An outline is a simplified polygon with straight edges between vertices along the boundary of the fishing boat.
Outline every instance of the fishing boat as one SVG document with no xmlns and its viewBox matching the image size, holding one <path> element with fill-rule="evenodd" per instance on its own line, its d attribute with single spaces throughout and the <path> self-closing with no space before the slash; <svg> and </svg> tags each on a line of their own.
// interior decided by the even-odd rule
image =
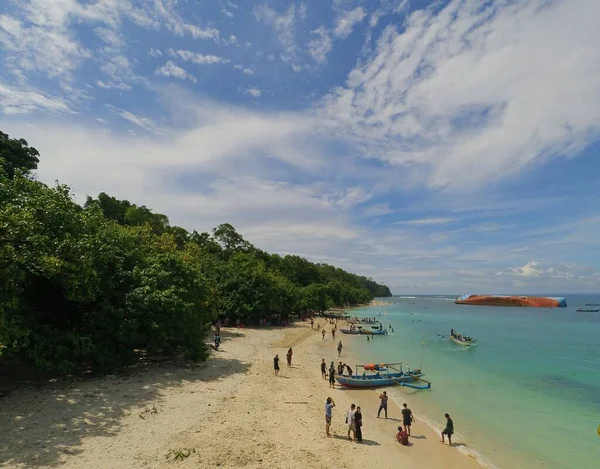
<svg viewBox="0 0 600 469">
<path fill-rule="evenodd" d="M 588 308 L 579 308 L 575 311 L 580 312 L 600 312 L 600 309 Z"/>
<path fill-rule="evenodd" d="M 457 332 L 452 329 L 451 331 L 450 338 L 453 342 L 459 345 L 467 347 L 471 346 L 476 345 L 477 339 L 471 338 L 472 337 L 467 337 Z"/>
<path fill-rule="evenodd" d="M 358 326 L 357 328 L 353 329 L 347 329 L 343 328 L 339 330 L 344 334 L 359 335 L 387 335 L 387 332 L 388 333 L 386 329 L 374 330 L 368 330 L 361 328 L 363 327 Z"/>
<path fill-rule="evenodd" d="M 585 306 L 600 306 L 600 303 L 586 303 Z"/>
<path fill-rule="evenodd" d="M 431 383 L 423 379 L 424 373 L 419 369 L 411 370 L 409 366 L 405 363 L 390 363 L 388 364 L 379 364 L 355 365 L 356 373 L 350 376 L 337 375 L 335 379 L 341 386 L 351 388 L 369 388 L 387 386 L 398 385 L 415 389 L 431 389 Z"/>
</svg>

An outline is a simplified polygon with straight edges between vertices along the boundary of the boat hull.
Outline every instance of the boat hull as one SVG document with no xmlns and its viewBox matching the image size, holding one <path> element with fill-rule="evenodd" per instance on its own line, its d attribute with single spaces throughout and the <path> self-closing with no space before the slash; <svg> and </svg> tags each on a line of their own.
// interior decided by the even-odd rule
<svg viewBox="0 0 600 469">
<path fill-rule="evenodd" d="M 567 306 L 565 298 L 561 297 L 544 297 L 522 296 L 483 295 L 473 295 L 467 294 L 460 297 L 455 300 L 455 304 L 470 305 L 499 306 L 537 307 L 542 307 L 546 308 L 555 307 L 565 307 Z"/>
<path fill-rule="evenodd" d="M 387 330 L 372 330 L 374 331 L 366 330 L 356 330 L 344 329 L 340 329 L 340 330 L 343 334 L 356 335 L 387 335 Z"/>
<path fill-rule="evenodd" d="M 476 342 L 470 341 L 461 341 L 453 337 L 450 337 L 451 340 L 455 343 L 464 347 L 467 347 L 472 346 L 476 344 Z"/>
<path fill-rule="evenodd" d="M 389 386 L 397 385 L 401 385 L 412 383 L 422 377 L 423 373 L 412 373 L 408 374 L 404 373 L 392 373 L 379 376 L 375 375 L 359 376 L 361 375 L 345 376 L 337 376 L 336 380 L 341 386 L 351 388 L 369 388 Z"/>
</svg>

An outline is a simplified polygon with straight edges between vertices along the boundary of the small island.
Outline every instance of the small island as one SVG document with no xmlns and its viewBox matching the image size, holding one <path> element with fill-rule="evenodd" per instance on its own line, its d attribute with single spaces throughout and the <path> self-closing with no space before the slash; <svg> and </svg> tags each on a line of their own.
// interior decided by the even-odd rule
<svg viewBox="0 0 600 469">
<path fill-rule="evenodd" d="M 565 297 L 547 297 L 529 296 L 481 295 L 465 294 L 455 300 L 455 304 L 475 305 L 496 306 L 540 307 L 548 308 L 552 307 L 567 307 Z"/>
</svg>

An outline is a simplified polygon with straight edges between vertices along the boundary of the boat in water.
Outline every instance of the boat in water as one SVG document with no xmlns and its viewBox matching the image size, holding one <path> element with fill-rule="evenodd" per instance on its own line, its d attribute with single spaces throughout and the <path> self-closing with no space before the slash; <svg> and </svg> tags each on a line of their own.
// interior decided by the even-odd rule
<svg viewBox="0 0 600 469">
<path fill-rule="evenodd" d="M 398 385 L 409 388 L 422 390 L 431 388 L 431 383 L 423 379 L 424 373 L 419 369 L 411 370 L 409 366 L 405 363 L 376 364 L 359 365 L 355 365 L 356 373 L 349 376 L 337 375 L 335 379 L 341 386 L 351 388 L 369 388 Z M 360 369 L 363 370 L 361 375 Z"/>
<path fill-rule="evenodd" d="M 451 329 L 450 338 L 453 342 L 459 345 L 466 347 L 468 347 L 476 345 L 477 341 L 477 339 L 466 336 L 457 332 L 453 329 Z"/>
<path fill-rule="evenodd" d="M 344 334 L 359 335 L 387 335 L 388 333 L 386 329 L 372 330 L 363 329 L 363 328 L 359 326 L 351 329 L 347 329 L 343 328 L 339 330 Z"/>
<path fill-rule="evenodd" d="M 565 297 L 545 297 L 523 296 L 486 295 L 481 295 L 465 294 L 455 300 L 455 304 L 493 306 L 508 306 L 531 307 L 541 307 L 545 308 L 556 307 L 567 307 Z"/>
<path fill-rule="evenodd" d="M 575 311 L 580 312 L 600 312 L 600 309 L 590 308 L 579 308 Z"/>
</svg>

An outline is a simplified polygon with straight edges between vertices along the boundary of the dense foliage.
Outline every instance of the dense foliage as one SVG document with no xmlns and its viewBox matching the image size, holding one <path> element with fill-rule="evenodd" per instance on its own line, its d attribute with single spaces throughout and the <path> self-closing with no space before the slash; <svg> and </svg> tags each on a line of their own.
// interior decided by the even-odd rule
<svg viewBox="0 0 600 469">
<path fill-rule="evenodd" d="M 23 140 L 14 140 L 0 132 L 0 353 L 7 357 L 19 357 L 34 363 L 39 369 L 67 372 L 81 366 L 105 370 L 132 363 L 140 353 L 168 355 L 182 354 L 195 360 L 206 357 L 205 335 L 210 325 L 220 316 L 250 324 L 260 320 L 366 302 L 376 296 L 390 296 L 387 287 L 328 265 L 312 263 L 300 257 L 269 254 L 254 247 L 229 224 L 224 224 L 207 233 L 190 232 L 170 224 L 166 216 L 102 193 L 96 198 L 89 198 L 83 207 L 74 202 L 67 186 L 49 187 L 33 179 L 29 172 L 37 167 L 38 153 Z"/>
</svg>

